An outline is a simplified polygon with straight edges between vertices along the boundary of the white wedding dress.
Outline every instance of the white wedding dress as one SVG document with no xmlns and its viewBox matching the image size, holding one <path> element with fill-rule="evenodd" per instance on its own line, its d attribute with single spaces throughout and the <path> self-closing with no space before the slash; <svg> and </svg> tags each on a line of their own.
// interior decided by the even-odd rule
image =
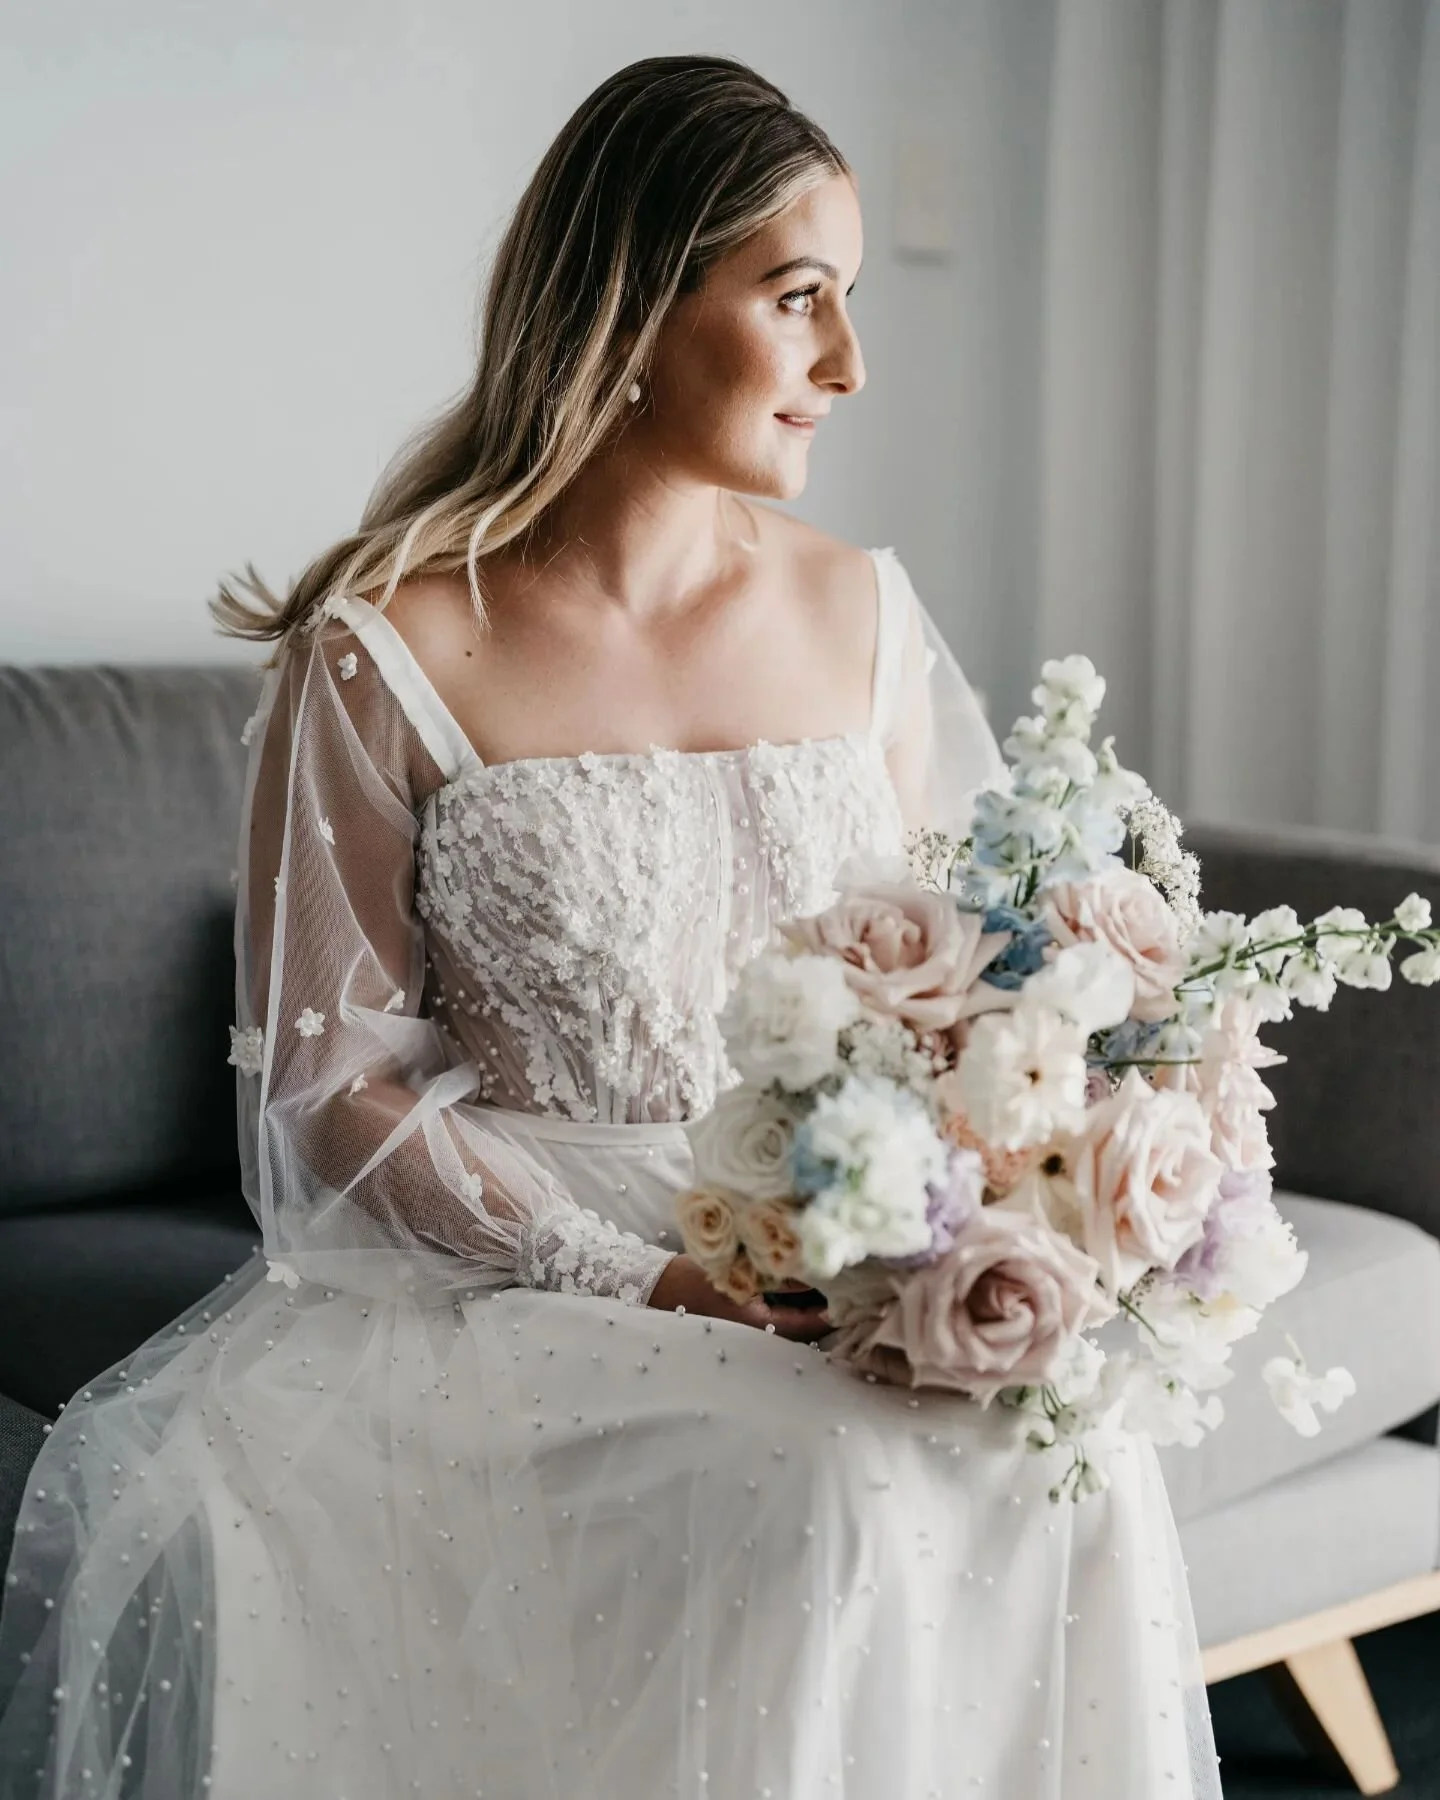
<svg viewBox="0 0 1440 1800">
<path fill-rule="evenodd" d="M 1013 1414 L 863 1382 L 812 1346 L 643 1304 L 677 1242 L 670 1201 L 691 1170 L 684 1129 L 732 1080 L 715 1022 L 729 983 L 780 917 L 821 909 L 847 854 L 901 851 L 905 832 L 884 749 L 900 730 L 927 730 L 935 821 L 954 824 L 1000 757 L 974 698 L 892 550 L 873 550 L 879 598 L 872 719 L 848 735 L 734 749 L 579 755 L 482 766 L 381 611 L 339 598 L 270 674 L 252 735 L 237 929 L 240 1156 L 266 1252 L 66 1406 L 27 1485 L 0 1621 L 0 1685 L 19 1684 L 0 1725 L 0 1794 L 60 1800 L 392 1800 L 753 1800 L 1216 1800 L 1220 1791 L 1184 1572 L 1154 1450 L 1128 1440 L 1108 1492 L 1077 1505 L 1047 1501 L 1057 1467 L 1026 1450 Z"/>
</svg>

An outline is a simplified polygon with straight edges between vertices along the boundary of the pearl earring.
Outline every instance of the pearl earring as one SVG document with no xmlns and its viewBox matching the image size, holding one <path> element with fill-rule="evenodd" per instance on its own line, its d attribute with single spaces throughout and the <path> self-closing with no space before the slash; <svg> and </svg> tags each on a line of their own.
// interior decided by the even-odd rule
<svg viewBox="0 0 1440 1800">
<path fill-rule="evenodd" d="M 641 394 L 641 389 L 638 381 L 632 381 L 627 395 L 628 399 L 631 403 L 637 402 L 640 398 Z"/>
</svg>

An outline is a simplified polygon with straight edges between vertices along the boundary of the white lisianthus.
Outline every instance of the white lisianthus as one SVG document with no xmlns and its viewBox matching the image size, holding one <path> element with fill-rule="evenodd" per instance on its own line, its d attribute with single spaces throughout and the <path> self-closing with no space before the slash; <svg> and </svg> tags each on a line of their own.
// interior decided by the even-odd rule
<svg viewBox="0 0 1440 1800">
<path fill-rule="evenodd" d="M 1408 933 L 1415 933 L 1429 929 L 1432 923 L 1431 901 L 1415 893 L 1410 893 L 1396 909 L 1395 920 L 1401 931 Z"/>
<path fill-rule="evenodd" d="M 829 1275 L 866 1256 L 904 1257 L 927 1250 L 932 1241 L 926 1184 L 944 1178 L 948 1149 L 935 1131 L 925 1107 L 911 1094 L 891 1083 L 851 1075 L 835 1094 L 821 1094 L 803 1126 L 803 1153 L 808 1163 L 833 1166 L 837 1178 L 816 1193 L 800 1215 L 799 1229 L 807 1260 L 819 1275 Z"/>
<path fill-rule="evenodd" d="M 743 1086 L 720 1094 L 708 1112 L 685 1127 L 694 1155 L 696 1186 L 727 1190 L 750 1199 L 781 1199 L 793 1194 L 790 1155 L 795 1126 L 794 1114 L 771 1093 Z"/>
<path fill-rule="evenodd" d="M 1308 1265 L 1308 1253 L 1298 1246 L 1292 1226 L 1271 1204 L 1265 1222 L 1258 1229 L 1239 1232 L 1228 1238 L 1217 1262 L 1216 1273 L 1226 1291 L 1241 1305 L 1262 1310 L 1300 1282 Z"/>
<path fill-rule="evenodd" d="M 976 1134 L 998 1149 L 1019 1149 L 1048 1140 L 1060 1132 L 1078 1131 L 1084 1124 L 1086 1079 L 1085 1034 L 1080 1028 L 1048 1008 L 1037 1004 L 1009 1011 L 985 1014 L 975 1020 L 955 1071 L 959 1101 Z"/>
<path fill-rule="evenodd" d="M 829 956 L 764 951 L 745 965 L 718 1021 L 730 1060 L 744 1078 L 761 1085 L 773 1080 L 793 1092 L 806 1089 L 837 1069 L 839 1033 L 861 1016 L 862 1008 L 846 980 L 842 963 Z"/>
<path fill-rule="evenodd" d="M 1135 1001 L 1136 983 L 1132 966 L 1103 939 L 1079 940 L 1059 950 L 1051 961 L 1025 982 L 1019 1003 L 1022 1008 L 1038 1006 L 1054 1011 L 1078 1028 L 1082 1040 L 1127 1018 Z"/>
<path fill-rule="evenodd" d="M 1333 1367 L 1320 1377 L 1310 1376 L 1302 1358 L 1276 1357 L 1264 1363 L 1261 1372 L 1277 1408 L 1301 1436 L 1316 1436 L 1321 1428 L 1315 1408 L 1334 1413 L 1344 1400 L 1356 1393 L 1356 1384 L 1350 1372 L 1342 1367 Z"/>
<path fill-rule="evenodd" d="M 1440 944 L 1435 944 L 1424 950 L 1406 957 L 1400 964 L 1400 973 L 1405 980 L 1415 985 L 1430 986 L 1440 981 Z"/>
</svg>

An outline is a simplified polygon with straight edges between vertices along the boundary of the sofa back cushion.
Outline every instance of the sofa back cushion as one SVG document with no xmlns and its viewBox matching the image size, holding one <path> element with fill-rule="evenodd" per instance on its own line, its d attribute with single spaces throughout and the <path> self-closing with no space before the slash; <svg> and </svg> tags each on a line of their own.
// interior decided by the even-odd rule
<svg viewBox="0 0 1440 1800">
<path fill-rule="evenodd" d="M 1262 1038 L 1289 1060 L 1261 1073 L 1278 1104 L 1267 1116 L 1277 1188 L 1369 1206 L 1440 1233 L 1440 986 L 1419 989 L 1399 976 L 1399 965 L 1412 947 L 1401 945 L 1392 953 L 1393 985 L 1387 993 L 1340 986 L 1327 1013 L 1296 1006 L 1291 1020 L 1263 1027 Z M 1429 899 L 1440 924 L 1440 850 L 1315 828 L 1194 827 L 1187 828 L 1181 843 L 1201 858 L 1201 905 L 1206 911 L 1229 910 L 1251 915 L 1280 903 L 1292 904 L 1305 924 L 1334 905 L 1359 908 L 1371 923 L 1388 918 L 1412 890 Z"/>
<path fill-rule="evenodd" d="M 259 695 L 258 671 L 242 668 L 85 668 L 0 669 L 0 1213 L 181 1183 L 237 1181 L 234 1071 L 226 1062 L 234 1001 L 234 870 L 245 755 L 238 736 Z"/>
</svg>

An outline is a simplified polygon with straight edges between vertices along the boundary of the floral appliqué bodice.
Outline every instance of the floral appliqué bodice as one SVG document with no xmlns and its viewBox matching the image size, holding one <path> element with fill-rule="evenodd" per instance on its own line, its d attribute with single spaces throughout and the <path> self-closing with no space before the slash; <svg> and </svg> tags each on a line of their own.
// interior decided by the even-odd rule
<svg viewBox="0 0 1440 1800">
<path fill-rule="evenodd" d="M 870 727 L 845 734 L 711 751 L 651 750 L 481 762 L 382 613 L 352 600 L 345 615 L 371 651 L 447 780 L 424 804 L 414 900 L 427 932 L 426 1011 L 439 1022 L 461 1059 L 478 1066 L 483 1102 L 585 1121 L 626 1123 L 697 1118 L 738 1078 L 726 1058 L 717 1018 L 735 974 L 786 917 L 819 911 L 835 897 L 834 873 L 852 852 L 894 853 L 904 848 L 904 825 L 884 754 L 888 694 L 898 662 L 903 619 L 884 553 L 874 551 L 880 606 Z"/>
</svg>

